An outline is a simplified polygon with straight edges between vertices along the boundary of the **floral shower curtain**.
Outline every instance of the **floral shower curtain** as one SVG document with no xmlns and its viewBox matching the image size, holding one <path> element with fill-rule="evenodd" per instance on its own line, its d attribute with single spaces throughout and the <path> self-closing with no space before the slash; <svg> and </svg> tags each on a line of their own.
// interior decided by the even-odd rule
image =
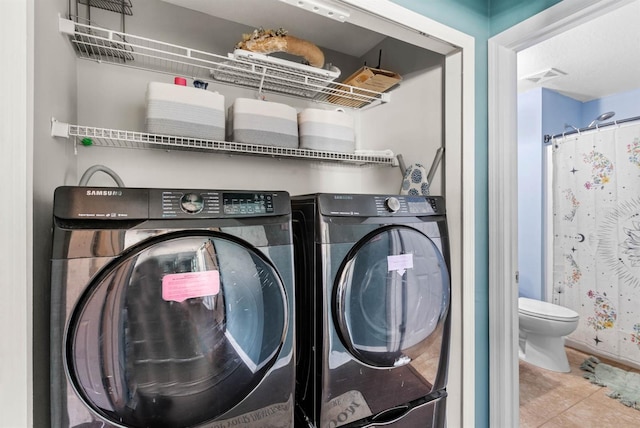
<svg viewBox="0 0 640 428">
<path fill-rule="evenodd" d="M 635 365 L 640 365 L 640 121 L 624 126 L 611 126 L 553 140 L 553 289 L 552 302 L 572 309 L 580 314 L 579 326 L 567 340 L 597 354 Z"/>
</svg>

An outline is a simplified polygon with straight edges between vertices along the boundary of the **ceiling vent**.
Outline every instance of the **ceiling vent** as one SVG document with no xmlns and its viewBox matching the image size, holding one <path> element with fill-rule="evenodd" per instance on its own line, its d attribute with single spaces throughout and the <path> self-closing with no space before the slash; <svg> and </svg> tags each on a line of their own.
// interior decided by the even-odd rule
<svg viewBox="0 0 640 428">
<path fill-rule="evenodd" d="M 551 68 L 546 70 L 524 77 L 520 80 L 527 80 L 535 84 L 542 84 L 546 82 L 555 78 L 567 75 L 567 73 L 555 68 Z"/>
</svg>

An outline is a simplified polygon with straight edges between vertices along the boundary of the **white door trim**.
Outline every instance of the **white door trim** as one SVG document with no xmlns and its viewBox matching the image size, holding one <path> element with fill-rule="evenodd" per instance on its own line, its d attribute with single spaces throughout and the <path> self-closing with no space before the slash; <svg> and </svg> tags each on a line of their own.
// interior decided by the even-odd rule
<svg viewBox="0 0 640 428">
<path fill-rule="evenodd" d="M 490 427 L 517 427 L 519 423 L 518 355 L 517 350 L 518 327 L 517 306 L 518 289 L 516 281 L 517 267 L 517 105 L 517 53 L 525 49 L 635 0 L 565 0 L 488 40 L 488 95 L 489 139 L 488 143 L 489 219 L 489 297 Z"/>
<path fill-rule="evenodd" d="M 10 0 L 2 3 L 3 13 L 0 17 L 0 50 L 6 60 L 2 65 L 0 84 L 0 135 L 3 151 L 0 161 L 0 193 L 5 201 L 0 228 L 0 269 L 3 275 L 0 287 L 3 297 L 0 302 L 0 336 L 5 344 L 0 351 L 1 368 L 0 411 L 3 426 L 16 426 L 29 427 L 33 425 L 33 363 L 32 346 L 33 340 L 32 305 L 32 256 L 31 251 L 33 216 L 33 192 L 31 188 L 33 141 L 33 0 Z"/>
</svg>

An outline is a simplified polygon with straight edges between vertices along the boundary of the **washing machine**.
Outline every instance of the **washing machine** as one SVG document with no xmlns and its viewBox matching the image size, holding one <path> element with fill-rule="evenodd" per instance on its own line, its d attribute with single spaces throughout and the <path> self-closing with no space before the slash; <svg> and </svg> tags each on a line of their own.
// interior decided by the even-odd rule
<svg viewBox="0 0 640 428">
<path fill-rule="evenodd" d="M 297 325 L 297 343 L 296 414 L 300 426 L 319 427 L 392 427 L 415 428 L 444 427 L 450 331 L 450 284 L 445 199 L 435 196 L 328 194 L 292 196 L 292 208 L 295 254 Z"/>
<path fill-rule="evenodd" d="M 51 367 L 52 427 L 293 427 L 295 367 L 294 346 L 294 285 L 290 200 L 287 192 L 181 189 L 62 187 L 55 190 L 54 204 L 51 294 Z"/>
</svg>

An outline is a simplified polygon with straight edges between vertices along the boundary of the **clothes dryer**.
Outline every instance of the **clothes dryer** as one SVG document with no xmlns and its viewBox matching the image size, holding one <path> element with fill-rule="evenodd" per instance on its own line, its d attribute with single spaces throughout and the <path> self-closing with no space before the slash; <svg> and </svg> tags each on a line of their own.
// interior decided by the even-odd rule
<svg viewBox="0 0 640 428">
<path fill-rule="evenodd" d="M 432 196 L 360 195 L 352 194 L 316 194 L 292 197 L 292 207 L 295 253 L 297 321 L 297 356 L 296 417 L 306 425 L 320 428 L 347 427 L 384 427 L 424 428 L 445 426 L 446 383 L 450 336 L 450 284 L 448 266 L 448 240 L 444 198 Z"/>
<path fill-rule="evenodd" d="M 293 254 L 289 195 L 285 192 L 75 187 L 61 187 L 55 190 L 52 265 L 51 388 L 53 427 L 292 427 L 295 366 L 293 316 Z"/>
</svg>

